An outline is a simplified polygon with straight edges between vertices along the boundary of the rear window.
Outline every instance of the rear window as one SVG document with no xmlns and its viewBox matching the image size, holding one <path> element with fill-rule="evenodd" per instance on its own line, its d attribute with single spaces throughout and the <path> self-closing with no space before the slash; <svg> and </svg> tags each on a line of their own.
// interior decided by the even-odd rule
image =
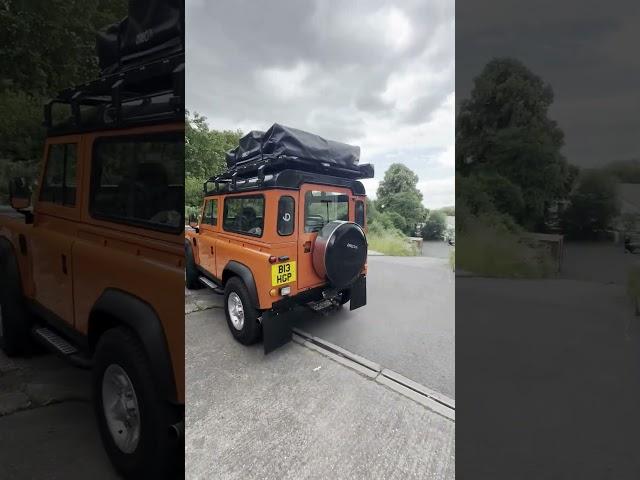
<svg viewBox="0 0 640 480">
<path fill-rule="evenodd" d="M 283 196 L 279 198 L 278 209 L 278 217 L 277 228 L 279 236 L 288 236 L 292 234 L 294 230 L 295 204 L 293 197 L 289 196 Z"/>
<path fill-rule="evenodd" d="M 305 195 L 305 233 L 318 232 L 328 223 L 335 220 L 342 220 L 347 221 L 349 215 L 348 200 L 348 195 L 336 192 L 318 191 L 308 191 Z"/>
<path fill-rule="evenodd" d="M 116 137 L 109 137 L 97 140 L 93 148 L 90 212 L 94 218 L 155 230 L 179 233 L 184 229 L 184 138 L 183 134 L 170 134 L 164 133 L 155 135 Z"/>
<path fill-rule="evenodd" d="M 246 235 L 261 237 L 263 232 L 264 222 L 264 205 L 265 201 L 263 195 L 246 196 L 230 197 L 225 198 L 224 203 L 223 230 L 239 233 Z"/>
</svg>

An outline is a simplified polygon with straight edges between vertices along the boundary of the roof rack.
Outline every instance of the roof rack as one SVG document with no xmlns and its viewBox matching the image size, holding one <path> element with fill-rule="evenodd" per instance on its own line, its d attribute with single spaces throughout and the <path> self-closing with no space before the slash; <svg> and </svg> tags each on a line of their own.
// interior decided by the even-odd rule
<svg viewBox="0 0 640 480">
<path fill-rule="evenodd" d="M 303 158 L 263 155 L 258 157 L 244 161 L 220 175 L 212 177 L 204 183 L 204 194 L 226 193 L 269 188 L 298 189 L 302 183 L 316 183 L 351 188 L 354 194 L 364 194 L 364 188 L 358 180 L 365 178 L 374 178 L 374 165 L 355 165 L 351 168 L 340 167 L 333 165 Z"/>
<path fill-rule="evenodd" d="M 59 135 L 99 129 L 109 129 L 171 121 L 180 121 L 184 119 L 184 68 L 185 56 L 183 50 L 171 55 L 100 77 L 96 80 L 61 91 L 58 96 L 47 103 L 44 108 L 44 123 L 49 135 Z M 55 106 L 62 106 L 69 109 L 60 122 L 56 123 Z"/>
</svg>

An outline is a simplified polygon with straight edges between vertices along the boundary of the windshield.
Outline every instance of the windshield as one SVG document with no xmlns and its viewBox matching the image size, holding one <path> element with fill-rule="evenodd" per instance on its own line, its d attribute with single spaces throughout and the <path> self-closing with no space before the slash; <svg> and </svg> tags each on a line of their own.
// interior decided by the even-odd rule
<svg viewBox="0 0 640 480">
<path fill-rule="evenodd" d="M 305 194 L 305 233 L 318 232 L 328 223 L 335 220 L 342 220 L 347 221 L 349 212 L 348 207 L 348 195 L 336 192 L 316 191 L 310 191 Z"/>
</svg>

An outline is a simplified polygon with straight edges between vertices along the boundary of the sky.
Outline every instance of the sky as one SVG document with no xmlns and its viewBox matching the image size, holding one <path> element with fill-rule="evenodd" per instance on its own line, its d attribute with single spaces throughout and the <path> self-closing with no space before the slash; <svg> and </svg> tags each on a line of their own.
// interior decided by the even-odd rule
<svg viewBox="0 0 640 480">
<path fill-rule="evenodd" d="M 342 1 L 320 0 L 259 2 L 231 0 L 186 0 L 186 42 L 187 46 L 186 105 L 189 110 L 206 116 L 210 127 L 219 130 L 266 130 L 275 122 L 311 132 L 330 139 L 361 146 L 361 163 L 374 163 L 376 178 L 364 181 L 369 196 L 374 197 L 378 184 L 390 164 L 402 162 L 417 173 L 425 207 L 436 208 L 454 204 L 455 29 L 453 0 L 415 1 Z"/>
<path fill-rule="evenodd" d="M 601 166 L 612 161 L 640 158 L 637 138 L 640 131 L 638 108 L 640 104 L 640 57 L 637 53 L 637 47 L 640 43 L 640 3 L 632 2 L 589 0 L 540 0 L 533 5 L 507 0 L 487 0 L 479 9 L 477 2 L 469 0 L 457 0 L 456 8 L 456 99 L 458 103 L 469 96 L 473 80 L 490 58 L 508 56 L 518 58 L 553 88 L 555 99 L 549 113 L 565 133 L 564 155 L 570 163 L 588 168 Z"/>
</svg>

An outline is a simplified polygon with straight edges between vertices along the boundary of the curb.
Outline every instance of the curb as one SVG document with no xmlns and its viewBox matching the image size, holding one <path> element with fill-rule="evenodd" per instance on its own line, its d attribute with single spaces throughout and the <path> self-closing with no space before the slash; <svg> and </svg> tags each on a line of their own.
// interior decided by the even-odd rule
<svg viewBox="0 0 640 480">
<path fill-rule="evenodd" d="M 422 405 L 440 415 L 455 422 L 455 400 L 418 383 L 363 357 L 299 329 L 294 328 L 292 338 L 294 342 L 317 352 L 396 392 Z"/>
</svg>

